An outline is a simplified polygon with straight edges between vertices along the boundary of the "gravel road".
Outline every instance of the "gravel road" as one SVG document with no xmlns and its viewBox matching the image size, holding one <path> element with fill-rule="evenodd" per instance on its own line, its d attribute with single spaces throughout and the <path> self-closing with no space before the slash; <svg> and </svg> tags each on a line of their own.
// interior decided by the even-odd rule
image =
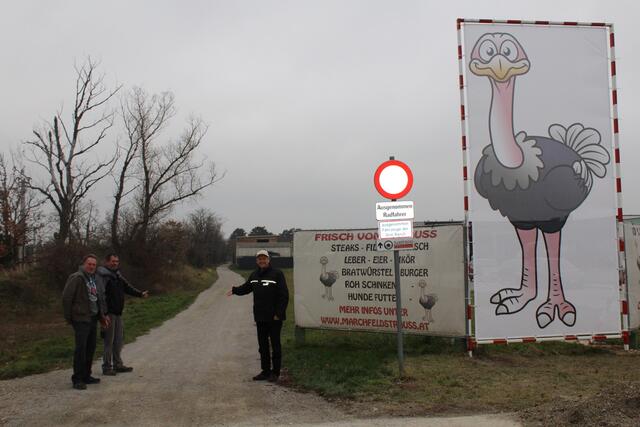
<svg viewBox="0 0 640 427">
<path fill-rule="evenodd" d="M 201 293 L 192 306 L 146 335 L 127 345 L 123 351 L 123 361 L 135 368 L 133 372 L 110 377 L 102 377 L 99 360 L 94 365 L 94 375 L 102 379 L 101 384 L 91 385 L 85 392 L 71 389 L 70 370 L 61 370 L 14 380 L 0 381 L 0 425 L 75 425 L 94 424 L 147 426 L 166 425 L 226 425 L 249 426 L 276 425 L 325 425 L 330 426 L 369 425 L 452 425 L 467 426 L 490 425 L 507 426 L 516 425 L 509 418 L 495 416 L 385 420 L 356 420 L 332 404 L 311 393 L 298 393 L 274 384 L 252 382 L 251 378 L 259 369 L 255 327 L 251 317 L 252 297 L 228 298 L 224 295 L 230 286 L 240 284 L 244 279 L 223 266 L 218 269 L 219 279 L 211 288 Z"/>
</svg>

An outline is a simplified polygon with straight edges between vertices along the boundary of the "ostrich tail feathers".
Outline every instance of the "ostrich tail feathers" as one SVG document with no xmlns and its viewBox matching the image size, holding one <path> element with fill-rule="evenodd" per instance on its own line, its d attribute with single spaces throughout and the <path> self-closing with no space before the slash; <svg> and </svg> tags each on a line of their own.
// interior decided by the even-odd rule
<svg viewBox="0 0 640 427">
<path fill-rule="evenodd" d="M 593 175 L 599 178 L 603 178 L 606 174 L 606 166 L 610 161 L 610 157 L 609 153 L 601 144 L 601 135 L 595 128 L 585 128 L 581 123 L 575 123 L 567 128 L 559 124 L 554 124 L 549 127 L 549 136 L 555 140 L 561 142 L 572 149 L 580 156 L 580 160 L 575 162 L 573 166 L 575 172 L 580 175 L 586 186 L 590 191 L 593 183 Z"/>
</svg>

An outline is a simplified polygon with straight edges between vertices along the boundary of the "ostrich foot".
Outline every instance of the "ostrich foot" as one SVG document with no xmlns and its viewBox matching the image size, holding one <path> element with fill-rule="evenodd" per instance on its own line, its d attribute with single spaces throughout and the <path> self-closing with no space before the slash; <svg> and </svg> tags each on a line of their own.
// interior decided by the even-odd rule
<svg viewBox="0 0 640 427">
<path fill-rule="evenodd" d="M 544 328 L 550 324 L 555 318 L 556 311 L 558 313 L 558 317 L 565 325 L 570 327 L 574 326 L 576 319 L 576 310 L 574 305 L 565 300 L 558 303 L 554 303 L 550 300 L 548 300 L 537 309 L 536 316 L 537 322 L 540 328 Z"/>
<path fill-rule="evenodd" d="M 568 301 L 564 300 L 555 306 L 557 307 L 560 320 L 567 326 L 571 327 L 574 326 L 576 319 L 576 311 L 575 306 Z"/>
<path fill-rule="evenodd" d="M 490 299 L 491 304 L 498 304 L 495 311 L 496 315 L 512 314 L 521 311 L 528 303 L 536 298 L 535 290 L 534 292 L 527 287 L 523 287 L 518 289 L 514 288 L 509 288 L 503 289 L 494 294 Z"/>
<path fill-rule="evenodd" d="M 555 319 L 556 305 L 549 300 L 548 300 L 540 306 L 539 306 L 536 312 L 536 319 L 539 327 L 544 328 L 547 326 Z"/>
</svg>

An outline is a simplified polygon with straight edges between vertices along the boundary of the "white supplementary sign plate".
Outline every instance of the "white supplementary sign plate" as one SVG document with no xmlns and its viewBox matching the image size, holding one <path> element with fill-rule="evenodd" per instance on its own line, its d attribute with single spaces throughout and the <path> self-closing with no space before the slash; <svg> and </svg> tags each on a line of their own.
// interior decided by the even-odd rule
<svg viewBox="0 0 640 427">
<path fill-rule="evenodd" d="M 376 203 L 376 219 L 379 221 L 414 219 L 414 205 L 413 201 L 393 201 L 391 202 L 380 202 Z"/>
<path fill-rule="evenodd" d="M 413 233 L 412 220 L 403 221 L 405 220 L 395 221 L 379 221 L 378 225 L 379 233 L 379 240 L 392 239 L 408 239 L 412 238 Z"/>
</svg>

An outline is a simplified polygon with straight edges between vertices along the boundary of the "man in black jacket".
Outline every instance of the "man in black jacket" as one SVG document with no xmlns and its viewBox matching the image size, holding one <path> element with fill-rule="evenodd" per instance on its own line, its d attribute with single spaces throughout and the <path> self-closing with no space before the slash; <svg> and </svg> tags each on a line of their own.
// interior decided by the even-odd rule
<svg viewBox="0 0 640 427">
<path fill-rule="evenodd" d="M 108 327 L 109 320 L 105 315 L 104 302 L 97 288 L 95 277 L 97 259 L 95 255 L 89 254 L 84 257 L 79 271 L 71 274 L 67 280 L 62 294 L 64 318 L 74 329 L 75 346 L 73 362 L 73 373 L 72 378 L 73 388 L 80 390 L 86 390 L 86 384 L 95 384 L 101 381 L 90 374 L 96 345 L 96 321 L 99 319 L 103 327 Z"/>
<path fill-rule="evenodd" d="M 106 302 L 106 312 L 110 320 L 109 326 L 104 329 L 103 340 L 104 338 L 103 369 L 103 375 L 116 375 L 117 372 L 131 372 L 133 368 L 124 365 L 121 356 L 121 351 L 123 346 L 124 330 L 122 315 L 124 307 L 125 297 L 125 293 L 137 297 L 147 298 L 149 294 L 148 291 L 141 291 L 132 286 L 122 275 L 119 270 L 119 258 L 117 254 L 109 253 L 105 258 L 105 265 L 98 267 L 96 276 L 98 288 L 100 292 L 104 293 L 104 298 Z"/>
<path fill-rule="evenodd" d="M 266 380 L 276 382 L 280 376 L 282 354 L 280 336 L 283 322 L 286 318 L 286 311 L 289 297 L 286 281 L 283 272 L 271 267 L 269 253 L 265 250 L 259 250 L 256 255 L 257 268 L 243 285 L 233 288 L 227 292 L 227 296 L 236 295 L 245 295 L 253 292 L 254 301 L 253 310 L 254 318 L 256 323 L 261 364 L 261 372 L 252 379 L 257 381 Z M 272 353 L 270 354 L 269 344 L 271 344 Z"/>
</svg>

